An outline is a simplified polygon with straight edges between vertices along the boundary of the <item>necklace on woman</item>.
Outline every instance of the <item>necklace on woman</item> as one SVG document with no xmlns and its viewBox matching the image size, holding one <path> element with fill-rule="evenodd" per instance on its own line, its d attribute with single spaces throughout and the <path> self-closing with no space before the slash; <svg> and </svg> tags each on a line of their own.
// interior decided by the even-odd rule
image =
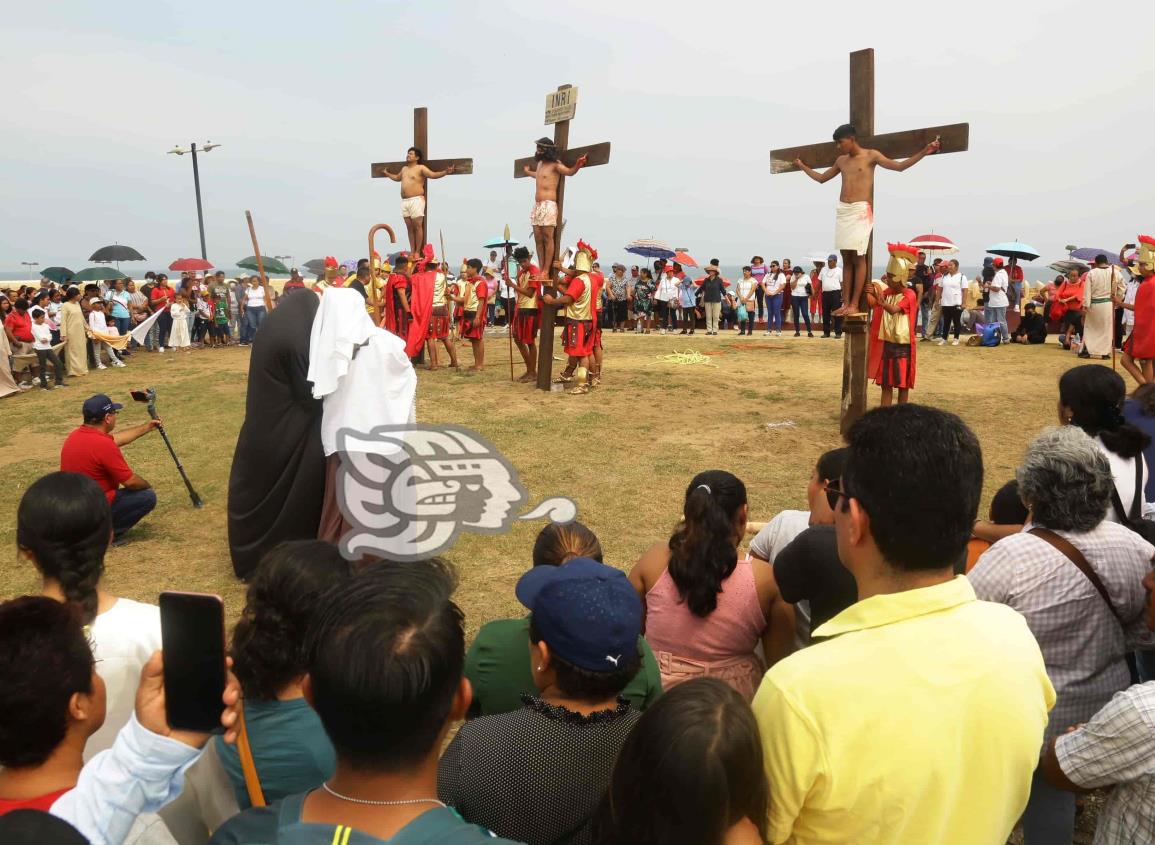
<svg viewBox="0 0 1155 845">
<path fill-rule="evenodd" d="M 351 797 L 337 792 L 326 783 L 322 783 L 322 788 L 332 796 L 344 801 L 358 804 L 376 806 L 393 806 L 412 805 L 424 803 L 436 804 L 444 808 L 446 804 L 435 798 L 422 798 L 395 800 L 370 800 Z"/>
</svg>

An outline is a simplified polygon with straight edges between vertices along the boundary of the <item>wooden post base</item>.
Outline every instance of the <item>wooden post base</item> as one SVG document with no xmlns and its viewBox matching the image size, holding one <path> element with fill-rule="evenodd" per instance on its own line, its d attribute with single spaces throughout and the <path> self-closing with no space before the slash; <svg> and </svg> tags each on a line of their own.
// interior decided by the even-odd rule
<svg viewBox="0 0 1155 845">
<path fill-rule="evenodd" d="M 853 424 L 865 414 L 867 402 L 867 386 L 868 378 L 867 369 L 869 338 L 869 320 L 867 314 L 856 314 L 846 318 L 844 322 L 844 351 L 840 430 L 841 435 L 845 437 Z"/>
<path fill-rule="evenodd" d="M 538 350 L 536 388 L 547 392 L 552 390 L 552 372 L 555 337 L 556 315 L 559 308 L 541 303 L 541 322 L 538 338 Z M 546 289 L 546 292 L 553 293 L 553 289 Z"/>
</svg>

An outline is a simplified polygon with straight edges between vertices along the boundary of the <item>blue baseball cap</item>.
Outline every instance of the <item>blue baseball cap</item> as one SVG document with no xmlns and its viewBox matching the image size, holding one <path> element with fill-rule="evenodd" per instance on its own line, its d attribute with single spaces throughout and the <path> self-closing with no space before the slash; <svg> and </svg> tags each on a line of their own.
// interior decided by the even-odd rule
<svg viewBox="0 0 1155 845">
<path fill-rule="evenodd" d="M 103 418 L 106 414 L 117 411 L 123 408 L 123 405 L 113 402 L 109 396 L 102 394 L 97 394 L 85 400 L 83 404 L 83 416 L 87 419 L 96 419 Z"/>
<path fill-rule="evenodd" d="M 586 671 L 608 673 L 615 671 L 637 653 L 637 640 L 642 626 L 642 604 L 637 592 L 623 572 L 588 558 L 575 558 L 560 566 L 537 566 L 525 573 L 516 584 L 516 595 L 519 601 L 532 612 L 534 623 L 542 638 L 560 658 Z"/>
</svg>

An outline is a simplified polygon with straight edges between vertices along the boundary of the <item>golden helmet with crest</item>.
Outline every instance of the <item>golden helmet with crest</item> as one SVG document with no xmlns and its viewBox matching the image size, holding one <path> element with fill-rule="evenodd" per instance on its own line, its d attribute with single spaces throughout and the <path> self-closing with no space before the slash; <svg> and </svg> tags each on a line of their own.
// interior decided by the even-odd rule
<svg viewBox="0 0 1155 845">
<path fill-rule="evenodd" d="M 916 248 L 904 243 L 888 243 L 887 245 L 890 256 L 885 272 L 900 282 L 906 283 L 910 279 L 918 260 L 918 252 Z"/>
<path fill-rule="evenodd" d="M 576 252 L 574 260 L 574 269 L 582 273 L 589 272 L 592 268 L 592 263 L 598 259 L 598 252 L 591 246 L 583 241 L 579 240 L 576 248 Z"/>
</svg>

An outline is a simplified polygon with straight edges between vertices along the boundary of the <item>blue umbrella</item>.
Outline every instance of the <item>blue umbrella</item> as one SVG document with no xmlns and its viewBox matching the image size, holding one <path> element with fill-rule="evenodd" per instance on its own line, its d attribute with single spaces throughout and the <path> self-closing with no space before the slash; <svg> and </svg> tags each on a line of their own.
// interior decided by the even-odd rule
<svg viewBox="0 0 1155 845">
<path fill-rule="evenodd" d="M 1016 241 L 997 244 L 987 248 L 986 252 L 1008 258 L 1030 261 L 1037 259 L 1041 253 L 1032 246 Z"/>
<path fill-rule="evenodd" d="M 647 258 L 668 259 L 675 257 L 676 251 L 664 242 L 654 239 L 639 239 L 632 242 L 625 247 L 626 252 Z"/>
<path fill-rule="evenodd" d="M 1093 263 L 1098 255 L 1105 255 L 1109 264 L 1122 267 L 1125 266 L 1111 250 L 1086 247 L 1074 250 L 1070 255 L 1071 258 L 1090 263 Z"/>
</svg>

